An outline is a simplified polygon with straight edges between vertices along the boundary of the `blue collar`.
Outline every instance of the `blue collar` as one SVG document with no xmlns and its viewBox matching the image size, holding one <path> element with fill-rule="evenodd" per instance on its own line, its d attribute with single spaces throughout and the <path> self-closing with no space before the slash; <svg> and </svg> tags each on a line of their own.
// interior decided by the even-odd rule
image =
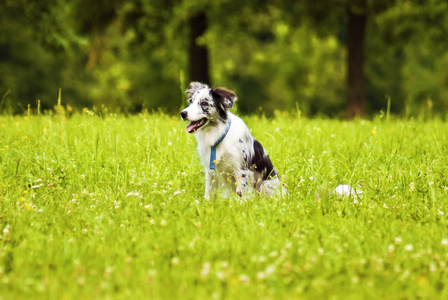
<svg viewBox="0 0 448 300">
<path fill-rule="evenodd" d="M 230 118 L 226 125 L 225 131 L 223 134 L 211 148 L 210 161 L 209 173 L 210 175 L 214 175 L 216 166 L 215 164 L 216 158 L 216 146 L 218 146 L 226 136 L 229 131 L 231 124 L 231 120 Z"/>
</svg>

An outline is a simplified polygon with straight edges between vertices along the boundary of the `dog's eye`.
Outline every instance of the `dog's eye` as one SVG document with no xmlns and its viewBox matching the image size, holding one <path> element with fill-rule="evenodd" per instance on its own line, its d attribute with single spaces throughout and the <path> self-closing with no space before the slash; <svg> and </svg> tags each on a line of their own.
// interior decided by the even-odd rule
<svg viewBox="0 0 448 300">
<path fill-rule="evenodd" d="M 188 102 L 190 104 L 193 102 L 191 97 L 190 99 L 189 97 Z"/>
</svg>

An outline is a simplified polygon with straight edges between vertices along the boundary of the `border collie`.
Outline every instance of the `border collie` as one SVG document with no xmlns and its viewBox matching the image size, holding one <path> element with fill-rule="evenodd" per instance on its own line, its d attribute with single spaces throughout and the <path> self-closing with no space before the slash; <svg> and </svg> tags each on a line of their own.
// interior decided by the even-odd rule
<svg viewBox="0 0 448 300">
<path fill-rule="evenodd" d="M 191 82 L 189 86 L 185 92 L 188 98 L 189 105 L 181 113 L 182 119 L 190 122 L 185 129 L 189 133 L 194 133 L 198 144 L 198 150 L 206 175 L 205 198 L 207 199 L 221 187 L 227 187 L 226 191 L 233 190 L 239 195 L 243 197 L 250 191 L 251 187 L 263 195 L 271 195 L 280 186 L 277 172 L 264 148 L 251 134 L 248 128 L 240 118 L 229 112 L 237 98 L 234 92 L 221 87 L 213 88 L 198 82 Z"/>
</svg>

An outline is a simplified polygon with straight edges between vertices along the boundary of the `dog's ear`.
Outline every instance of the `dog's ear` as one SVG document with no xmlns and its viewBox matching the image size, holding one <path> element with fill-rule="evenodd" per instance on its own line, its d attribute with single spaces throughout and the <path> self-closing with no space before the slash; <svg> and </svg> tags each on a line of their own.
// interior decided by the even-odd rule
<svg viewBox="0 0 448 300">
<path fill-rule="evenodd" d="M 221 87 L 217 87 L 219 88 L 213 89 L 211 91 L 212 96 L 221 102 L 224 108 L 229 109 L 233 108 L 234 103 L 237 99 L 235 92 L 226 89 Z"/>
<path fill-rule="evenodd" d="M 187 96 L 188 97 L 192 97 L 192 96 L 197 90 L 205 88 L 209 88 L 208 85 L 198 82 L 191 82 L 189 86 L 186 90 L 185 92 Z"/>
</svg>

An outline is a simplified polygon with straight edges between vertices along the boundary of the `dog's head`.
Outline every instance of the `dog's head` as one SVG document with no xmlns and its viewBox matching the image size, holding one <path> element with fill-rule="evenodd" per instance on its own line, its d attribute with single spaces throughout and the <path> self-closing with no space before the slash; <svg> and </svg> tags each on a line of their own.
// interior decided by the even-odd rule
<svg viewBox="0 0 448 300">
<path fill-rule="evenodd" d="M 194 133 L 201 129 L 210 125 L 213 125 L 219 122 L 226 122 L 228 110 L 232 108 L 234 103 L 237 99 L 236 94 L 232 91 L 220 87 L 215 89 L 198 82 L 191 82 L 189 86 L 185 92 L 188 98 L 189 106 L 182 111 L 181 114 L 182 119 L 191 122 L 186 128 L 187 133 Z"/>
</svg>

